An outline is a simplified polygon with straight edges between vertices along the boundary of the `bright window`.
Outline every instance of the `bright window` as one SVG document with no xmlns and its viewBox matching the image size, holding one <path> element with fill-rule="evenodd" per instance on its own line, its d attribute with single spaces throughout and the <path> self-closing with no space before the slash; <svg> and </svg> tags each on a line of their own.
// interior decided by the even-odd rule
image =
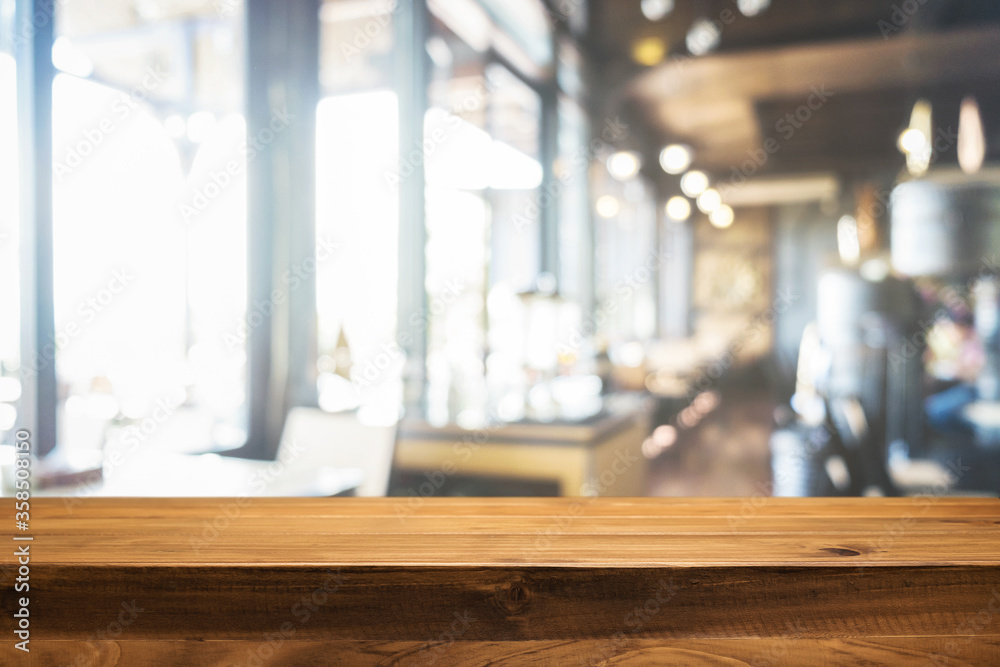
<svg viewBox="0 0 1000 667">
<path fill-rule="evenodd" d="M 129 434 L 143 443 L 195 451 L 238 447 L 245 442 L 246 286 L 246 131 L 243 116 L 242 2 L 229 0 L 216 6 L 138 4 L 58 3 L 53 62 L 59 72 L 53 83 L 53 233 L 56 346 L 55 361 L 60 400 L 60 447 L 71 450 L 98 449 Z"/>
<path fill-rule="evenodd" d="M 17 419 L 17 407 L 21 389 L 18 371 L 20 360 L 19 325 L 20 321 L 19 236 L 19 168 L 16 78 L 15 60 L 11 52 L 8 38 L 12 33 L 11 24 L 4 20 L 13 13 L 13 0 L 0 0 L 0 202 L 4 202 L 0 209 L 0 444 L 11 440 Z"/>
<path fill-rule="evenodd" d="M 320 102 L 317 112 L 317 306 L 319 341 L 319 399 L 321 407 L 333 410 L 364 404 L 398 405 L 401 401 L 400 383 L 403 360 L 396 342 L 398 259 L 398 197 L 392 178 L 396 171 L 398 148 L 397 96 L 389 90 L 328 97 Z M 353 378 L 355 387 L 344 384 Z"/>
</svg>

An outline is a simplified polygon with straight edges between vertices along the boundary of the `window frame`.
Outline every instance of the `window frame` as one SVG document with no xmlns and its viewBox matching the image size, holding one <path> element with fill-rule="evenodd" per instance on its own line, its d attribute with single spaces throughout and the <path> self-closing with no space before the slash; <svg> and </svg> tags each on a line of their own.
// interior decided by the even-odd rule
<svg viewBox="0 0 1000 667">
<path fill-rule="evenodd" d="M 247 136 L 270 121 L 276 85 L 297 122 L 248 165 L 247 304 L 269 299 L 283 272 L 296 260 L 315 252 L 315 108 L 322 96 L 319 77 L 321 0 L 291 0 L 281 3 L 247 0 L 244 10 Z M 22 393 L 19 422 L 32 431 L 38 455 L 44 456 L 57 446 L 57 382 L 54 359 L 36 372 L 26 372 L 26 359 L 41 359 L 55 339 L 52 234 L 52 84 L 56 71 L 51 58 L 57 0 L 19 0 L 15 5 L 17 80 L 20 137 L 21 315 Z M 227 453 L 255 458 L 274 458 L 287 412 L 292 406 L 317 406 L 315 275 L 309 275 L 264 326 L 248 327 L 247 346 L 248 437 L 245 446 Z M 400 108 L 400 148 L 423 141 L 423 118 L 428 106 L 430 60 L 424 44 L 430 35 L 431 14 L 426 0 L 401 1 L 395 13 L 395 79 Z M 400 186 L 398 322 L 425 313 L 427 302 L 423 278 L 426 274 L 425 179 L 421 169 Z M 485 64 L 498 63 L 540 95 L 539 153 L 544 171 L 540 194 L 553 191 L 555 159 L 558 155 L 558 100 L 561 93 L 554 68 L 527 74 L 492 45 L 484 52 Z M 559 277 L 558 256 L 559 241 L 557 197 L 548 196 L 540 207 L 540 271 Z M 419 408 L 425 384 L 426 335 L 418 331 L 401 345 L 408 357 L 404 403 Z M 551 33 L 553 55 L 566 28 L 554 20 Z"/>
</svg>

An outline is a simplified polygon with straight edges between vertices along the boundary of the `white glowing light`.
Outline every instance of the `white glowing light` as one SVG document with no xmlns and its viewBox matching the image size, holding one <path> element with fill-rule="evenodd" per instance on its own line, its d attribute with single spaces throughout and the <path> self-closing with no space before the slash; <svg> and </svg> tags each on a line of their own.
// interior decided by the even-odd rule
<svg viewBox="0 0 1000 667">
<path fill-rule="evenodd" d="M 637 153 L 629 151 L 621 151 L 613 154 L 607 159 L 607 168 L 609 173 L 616 179 L 620 181 L 626 181 L 635 177 L 638 173 L 641 166 L 641 159 Z"/>
<path fill-rule="evenodd" d="M 919 176 L 926 172 L 930 165 L 933 155 L 933 149 L 931 139 L 933 131 L 932 110 L 931 104 L 927 100 L 921 99 L 916 102 L 913 108 L 908 129 L 902 133 L 899 140 L 900 148 L 906 155 L 906 164 L 908 172 L 914 176 Z"/>
<path fill-rule="evenodd" d="M 963 171 L 968 174 L 976 174 L 981 168 L 985 159 L 986 143 L 982 120 L 978 105 L 974 97 L 968 96 L 961 102 L 957 143 L 958 162 Z"/>
<path fill-rule="evenodd" d="M 706 19 L 699 19 L 691 27 L 686 37 L 686 45 L 689 51 L 692 55 L 699 56 L 704 55 L 714 50 L 718 47 L 721 36 L 721 29 L 719 24 L 713 21 Z"/>
<path fill-rule="evenodd" d="M 697 198 L 696 202 L 698 207 L 703 213 L 710 214 L 721 206 L 722 203 L 720 194 L 714 189 L 710 188 L 701 193 Z"/>
<path fill-rule="evenodd" d="M 651 21 L 659 21 L 668 15 L 674 10 L 675 4 L 675 0 L 641 0 L 641 11 L 646 18 Z"/>
<path fill-rule="evenodd" d="M 884 281 L 891 274 L 891 267 L 885 259 L 879 258 L 874 258 L 865 262 L 860 266 L 859 273 L 866 281 L 879 283 Z"/>
<path fill-rule="evenodd" d="M 740 12 L 745 16 L 750 17 L 758 15 L 767 9 L 771 5 L 771 0 L 738 0 L 737 5 Z"/>
<path fill-rule="evenodd" d="M 659 160 L 660 164 L 664 171 L 670 174 L 679 174 L 685 171 L 690 167 L 693 157 L 692 151 L 690 147 L 682 144 L 672 144 L 667 146 L 661 151 Z"/>
<path fill-rule="evenodd" d="M 709 180 L 707 176 L 704 172 L 693 170 L 685 174 L 681 179 L 680 186 L 683 193 L 689 197 L 696 197 L 703 193 L 709 186 Z"/>
<path fill-rule="evenodd" d="M 843 262 L 848 265 L 856 265 L 860 260 L 861 253 L 859 233 L 858 232 L 858 224 L 855 218 L 849 215 L 845 215 L 838 222 L 837 232 L 839 253 Z"/>
<path fill-rule="evenodd" d="M 609 195 L 605 195 L 597 199 L 595 206 L 598 215 L 604 218 L 611 218 L 616 216 L 620 210 L 620 203 L 616 197 Z"/>
<path fill-rule="evenodd" d="M 631 368 L 638 368 L 644 363 L 645 357 L 645 351 L 642 343 L 635 341 L 631 341 L 624 344 L 618 349 L 617 353 L 618 360 L 623 366 Z"/>
<path fill-rule="evenodd" d="M 734 211 L 729 205 L 720 205 L 710 213 L 709 218 L 712 225 L 718 228 L 723 229 L 730 227 L 733 223 L 734 219 Z"/>
<path fill-rule="evenodd" d="M 689 200 L 680 196 L 670 197 L 666 204 L 665 210 L 667 217 L 676 222 L 682 222 L 688 220 L 692 212 L 692 208 Z"/>
<path fill-rule="evenodd" d="M 908 128 L 901 133 L 898 141 L 899 147 L 902 152 L 906 154 L 917 153 L 926 149 L 929 143 L 927 138 L 921 130 L 914 128 Z"/>
</svg>

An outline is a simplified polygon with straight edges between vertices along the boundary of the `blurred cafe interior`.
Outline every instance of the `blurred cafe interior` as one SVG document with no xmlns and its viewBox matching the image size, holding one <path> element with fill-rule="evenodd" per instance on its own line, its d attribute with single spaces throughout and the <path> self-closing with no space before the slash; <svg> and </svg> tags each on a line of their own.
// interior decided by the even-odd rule
<svg viewBox="0 0 1000 667">
<path fill-rule="evenodd" d="M 33 434 L 36 495 L 115 496 L 558 496 L 816 496 L 997 495 L 1000 481 L 1000 2 L 954 0 L 0 0 L 0 457 L 4 495 L 12 494 L 15 433 Z"/>
</svg>

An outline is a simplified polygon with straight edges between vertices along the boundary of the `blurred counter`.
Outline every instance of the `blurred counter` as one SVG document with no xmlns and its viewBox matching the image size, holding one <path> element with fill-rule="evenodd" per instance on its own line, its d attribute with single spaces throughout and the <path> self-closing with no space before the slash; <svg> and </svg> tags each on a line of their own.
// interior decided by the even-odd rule
<svg viewBox="0 0 1000 667">
<path fill-rule="evenodd" d="M 653 403 L 647 398 L 636 394 L 608 398 L 599 414 L 579 420 L 525 421 L 506 422 L 498 418 L 488 419 L 480 428 L 471 429 L 452 424 L 435 426 L 422 419 L 404 420 L 400 425 L 395 462 L 396 469 L 423 473 L 420 495 L 434 495 L 454 476 L 463 476 L 556 482 L 561 496 L 642 496 L 646 494 L 647 461 L 641 450 L 643 441 L 649 434 Z"/>
</svg>

